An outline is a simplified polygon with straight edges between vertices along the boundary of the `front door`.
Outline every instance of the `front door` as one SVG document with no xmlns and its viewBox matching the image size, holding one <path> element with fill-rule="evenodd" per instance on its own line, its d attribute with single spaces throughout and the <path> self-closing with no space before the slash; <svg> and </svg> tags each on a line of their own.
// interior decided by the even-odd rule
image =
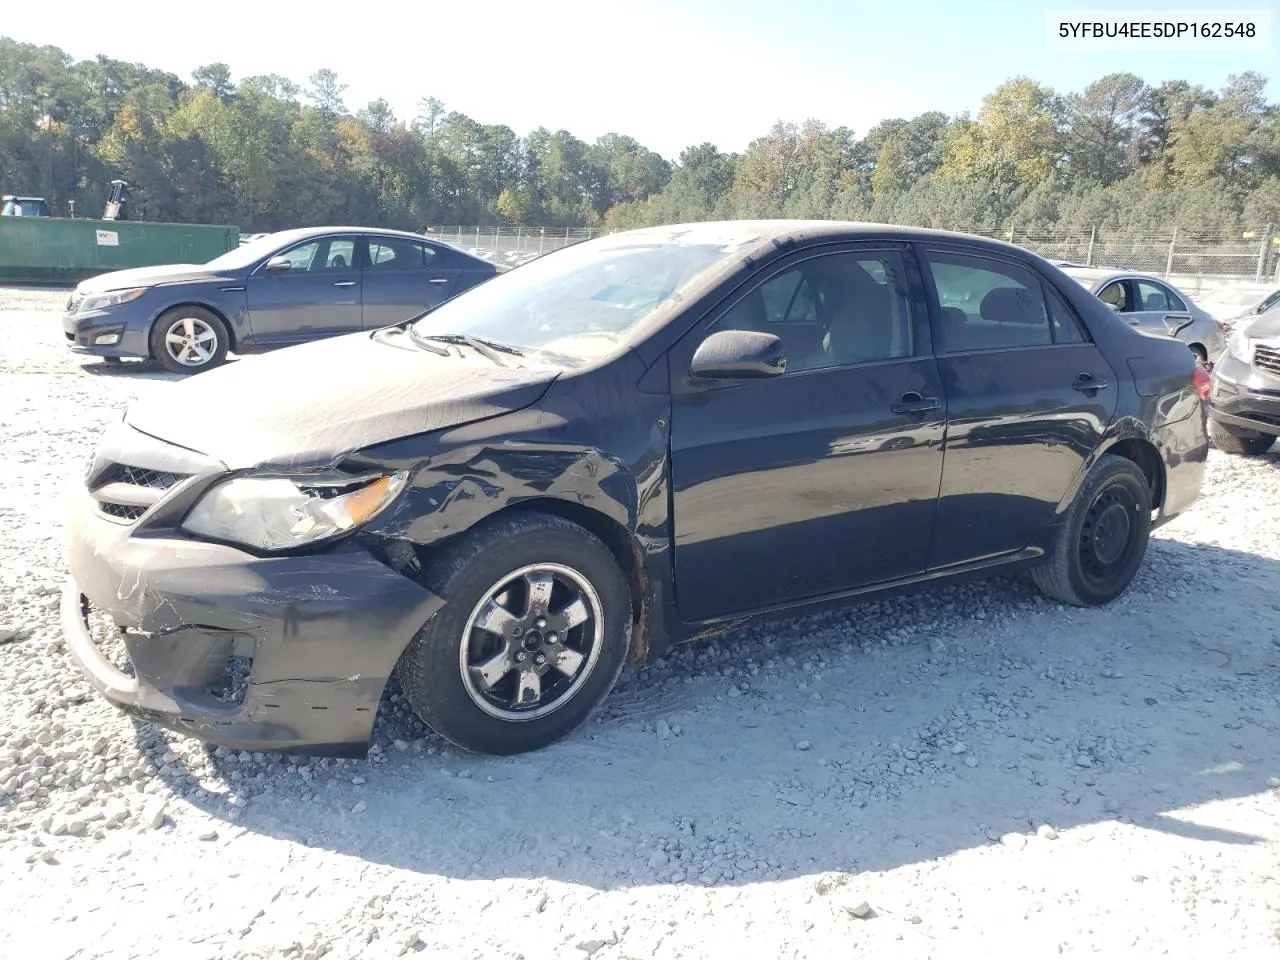
<svg viewBox="0 0 1280 960">
<path fill-rule="evenodd" d="M 292 263 L 288 271 L 270 274 L 260 267 L 247 280 L 247 300 L 254 344 L 262 345 L 285 344 L 355 331 L 361 329 L 361 273 L 358 262 L 357 238 L 354 234 L 310 239 L 280 253 Z"/>
<path fill-rule="evenodd" d="M 839 252 L 793 256 L 741 295 L 713 323 L 692 332 L 669 355 L 673 394 L 670 450 L 674 514 L 676 597 L 682 620 L 697 622 L 839 592 L 924 571 L 931 539 L 942 463 L 945 401 L 930 348 L 921 287 L 908 274 L 910 260 L 904 247 L 846 245 Z M 781 336 L 787 351 L 787 372 L 773 379 L 694 386 L 686 375 L 690 358 L 704 336 L 724 328 L 763 331 Z"/>
<path fill-rule="evenodd" d="M 458 282 L 459 269 L 451 264 L 448 252 L 438 247 L 406 238 L 370 236 L 365 238 L 367 245 L 363 286 L 363 325 L 365 329 L 375 329 L 399 323 L 417 315 L 451 297 Z"/>
<path fill-rule="evenodd" d="M 938 365 L 948 402 L 948 426 L 936 532 L 928 566 L 934 569 L 1022 550 L 1047 525 L 1075 475 L 1099 443 L 1115 409 L 1118 393 L 1115 375 L 1069 306 L 1048 282 L 1012 259 L 936 246 L 925 250 L 937 327 Z"/>
</svg>

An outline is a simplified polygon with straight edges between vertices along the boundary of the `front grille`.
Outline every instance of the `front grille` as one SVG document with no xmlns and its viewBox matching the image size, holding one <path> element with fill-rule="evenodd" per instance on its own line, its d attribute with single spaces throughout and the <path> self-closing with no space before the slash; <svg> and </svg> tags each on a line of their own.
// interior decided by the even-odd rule
<svg viewBox="0 0 1280 960">
<path fill-rule="evenodd" d="M 73 293 L 66 304 L 66 313 L 71 314 L 75 313 L 83 300 L 83 296 L 77 293 Z"/>
<path fill-rule="evenodd" d="M 1255 367 L 1269 373 L 1280 375 L 1280 349 L 1261 345 L 1257 345 L 1254 350 L 1253 363 Z"/>
<path fill-rule="evenodd" d="M 184 475 L 113 463 L 100 477 L 97 486 L 103 486 L 109 483 L 121 483 L 149 489 L 165 490 L 184 479 Z"/>
<path fill-rule="evenodd" d="M 113 462 L 97 470 L 90 483 L 90 490 L 102 515 L 125 522 L 135 522 L 164 496 L 166 492 L 190 475 L 186 474 Z"/>
<path fill-rule="evenodd" d="M 108 501 L 99 501 L 99 509 L 106 515 L 122 520 L 135 521 L 143 515 L 147 508 L 142 506 L 113 503 Z"/>
</svg>

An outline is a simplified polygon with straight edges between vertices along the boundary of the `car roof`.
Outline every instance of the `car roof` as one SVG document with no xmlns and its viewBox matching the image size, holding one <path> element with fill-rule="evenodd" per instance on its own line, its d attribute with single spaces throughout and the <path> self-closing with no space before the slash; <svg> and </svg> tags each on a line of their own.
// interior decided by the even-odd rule
<svg viewBox="0 0 1280 960">
<path fill-rule="evenodd" d="M 1131 278 L 1155 281 L 1166 286 L 1174 287 L 1170 282 L 1156 275 L 1139 271 L 1134 271 L 1111 268 L 1067 266 L 1060 266 L 1064 273 L 1079 281 L 1093 281 L 1097 283 L 1112 279 Z"/>
<path fill-rule="evenodd" d="M 734 220 L 685 223 L 635 229 L 607 236 L 615 238 L 650 239 L 669 242 L 710 243 L 730 241 L 742 246 L 786 245 L 811 240 L 871 239 L 890 238 L 938 242 L 957 241 L 1013 252 L 1026 257 L 1028 250 L 1002 241 L 958 232 L 871 222 L 791 219 L 762 219 L 758 220 Z"/>
<path fill-rule="evenodd" d="M 314 227 L 296 228 L 273 232 L 271 235 L 292 241 L 317 236 L 339 234 L 365 234 L 419 240 L 431 239 L 421 234 L 386 228 L 351 226 L 326 226 L 322 227 Z"/>
</svg>

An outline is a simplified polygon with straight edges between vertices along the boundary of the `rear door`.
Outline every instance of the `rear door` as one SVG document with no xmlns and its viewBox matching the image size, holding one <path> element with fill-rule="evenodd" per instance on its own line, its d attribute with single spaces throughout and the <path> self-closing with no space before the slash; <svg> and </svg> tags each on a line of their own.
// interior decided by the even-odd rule
<svg viewBox="0 0 1280 960">
<path fill-rule="evenodd" d="M 458 261 L 444 248 L 407 238 L 370 235 L 363 238 L 366 245 L 363 275 L 363 328 L 374 329 L 402 322 L 447 299 L 454 293 L 459 277 Z"/>
<path fill-rule="evenodd" d="M 1047 281 L 1019 262 L 996 254 L 951 245 L 921 245 L 933 316 L 939 370 L 947 399 L 948 424 L 936 531 L 929 560 L 931 570 L 1023 550 L 1050 519 L 1072 480 L 1100 440 L 1117 404 L 1116 376 L 1072 310 Z"/>
<path fill-rule="evenodd" d="M 299 243 L 279 253 L 291 262 L 291 270 L 271 275 L 260 267 L 251 274 L 246 282 L 246 295 L 254 343 L 260 345 L 283 344 L 357 331 L 361 324 L 361 275 L 357 260 L 357 235 L 337 235 L 314 238 Z"/>
<path fill-rule="evenodd" d="M 685 337 L 669 354 L 673 396 L 670 442 L 677 603 L 682 620 L 695 622 L 831 594 L 924 571 L 931 539 L 941 468 L 945 405 L 929 340 L 922 288 L 904 245 L 879 244 L 844 246 L 840 252 L 795 254 L 740 293 L 722 314 Z M 787 352 L 787 372 L 772 379 L 693 386 L 687 374 L 693 353 L 707 335 L 729 328 L 778 334 Z"/>
<path fill-rule="evenodd" d="M 1172 335 L 1177 328 L 1193 318 L 1187 306 L 1177 293 L 1165 285 L 1153 280 L 1133 277 L 1129 282 L 1134 292 L 1133 311 L 1125 315 L 1127 319 L 1136 319 L 1142 328 L 1165 335 Z"/>
</svg>

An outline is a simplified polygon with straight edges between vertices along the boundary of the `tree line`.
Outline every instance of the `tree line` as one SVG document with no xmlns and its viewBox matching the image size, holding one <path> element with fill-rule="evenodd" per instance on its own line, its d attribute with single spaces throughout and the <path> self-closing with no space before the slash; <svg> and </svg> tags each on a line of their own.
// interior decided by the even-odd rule
<svg viewBox="0 0 1280 960">
<path fill-rule="evenodd" d="M 0 38 L 0 192 L 44 195 L 63 216 L 73 200 L 79 215 L 98 216 L 114 178 L 131 182 L 133 215 L 152 220 L 237 224 L 246 233 L 325 223 L 358 223 L 420 230 L 429 223 L 618 228 L 703 219 L 776 216 L 852 219 L 1018 234 L 1099 230 L 1113 237 L 1167 236 L 1176 224 L 1181 237 L 1224 237 L 1280 221 L 1280 106 L 1266 101 L 1266 79 L 1253 72 L 1232 76 L 1219 91 L 1175 80 L 1152 86 L 1128 72 L 1108 74 L 1079 92 L 1059 93 L 1027 77 L 1013 78 L 989 93 L 976 115 L 928 112 L 914 118 L 883 120 L 859 137 L 848 126 L 780 122 L 741 153 L 723 152 L 709 142 L 687 148 L 673 163 L 625 134 L 610 133 L 589 143 L 564 130 L 537 129 L 522 136 L 506 125 L 481 123 L 428 97 L 414 118 L 399 118 L 382 98 L 350 111 L 337 73 L 320 69 L 303 85 L 274 74 L 233 81 L 228 65 L 213 62 L 194 71 L 190 79 L 103 56 L 78 63 L 59 49 Z"/>
</svg>

